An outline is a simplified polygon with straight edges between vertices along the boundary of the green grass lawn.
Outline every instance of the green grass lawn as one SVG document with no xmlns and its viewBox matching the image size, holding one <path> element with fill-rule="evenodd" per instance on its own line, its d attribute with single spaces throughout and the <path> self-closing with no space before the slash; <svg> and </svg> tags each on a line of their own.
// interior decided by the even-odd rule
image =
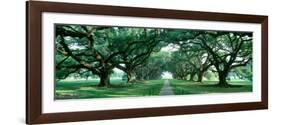
<svg viewBox="0 0 281 125">
<path fill-rule="evenodd" d="M 56 99 L 76 99 L 99 98 L 104 98 L 125 97 L 151 96 L 159 95 L 160 91 L 163 86 L 164 80 L 154 80 L 140 81 L 133 84 L 128 84 L 121 80 L 115 79 L 111 79 L 111 87 L 97 87 L 99 80 L 90 80 L 60 81 L 56 83 L 55 96 Z M 229 82 L 232 86 L 227 88 L 215 86 L 219 81 L 204 81 L 203 83 L 180 80 L 174 80 L 170 80 L 171 85 L 173 89 L 175 95 L 197 94 L 218 93 L 223 93 L 246 92 L 252 92 L 252 86 L 251 82 L 243 81 L 233 81 Z"/>
<path fill-rule="evenodd" d="M 177 80 L 173 79 L 174 80 L 170 80 L 171 84 L 171 85 L 173 88 L 174 93 L 177 95 L 195 94 L 199 94 L 216 93 L 225 93 L 244 92 L 252 92 L 252 86 L 251 82 L 245 81 L 234 81 L 228 82 L 233 86 L 227 88 L 215 86 L 219 82 L 217 81 L 203 81 L 203 83 L 188 81 L 181 80 Z"/>
<path fill-rule="evenodd" d="M 69 81 L 60 81 L 56 83 L 55 96 L 56 99 L 76 99 L 97 98 L 103 98 L 122 97 L 128 97 L 145 96 L 149 96 L 158 95 L 163 85 L 164 80 L 150 80 L 141 82 L 137 82 L 133 84 L 126 84 L 124 81 L 120 80 L 114 80 L 114 79 L 110 81 L 112 86 L 108 87 L 97 87 L 99 80 L 95 80 Z"/>
</svg>

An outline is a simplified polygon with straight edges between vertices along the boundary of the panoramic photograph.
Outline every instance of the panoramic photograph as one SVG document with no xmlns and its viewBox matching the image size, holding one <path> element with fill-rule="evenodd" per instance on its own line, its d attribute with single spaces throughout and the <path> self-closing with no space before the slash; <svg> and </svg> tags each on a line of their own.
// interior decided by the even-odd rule
<svg viewBox="0 0 281 125">
<path fill-rule="evenodd" d="M 55 35 L 54 39 L 55 49 L 55 88 L 54 92 L 55 96 L 55 100 L 76 99 L 137 97 L 154 96 L 173 96 L 203 94 L 222 94 L 231 93 L 252 92 L 252 81 L 253 77 L 252 68 L 252 52 L 253 32 L 247 32 L 226 31 L 182 29 L 135 27 L 106 26 L 63 24 L 55 24 Z"/>
</svg>

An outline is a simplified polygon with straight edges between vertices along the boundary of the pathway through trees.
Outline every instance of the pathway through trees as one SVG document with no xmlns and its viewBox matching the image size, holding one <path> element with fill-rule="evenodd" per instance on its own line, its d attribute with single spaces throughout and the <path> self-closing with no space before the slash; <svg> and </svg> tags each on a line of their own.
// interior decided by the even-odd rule
<svg viewBox="0 0 281 125">
<path fill-rule="evenodd" d="M 161 90 L 159 94 L 160 95 L 174 95 L 174 93 L 171 86 L 170 85 L 170 81 L 169 80 L 165 80 L 164 83 L 164 85 Z"/>
</svg>

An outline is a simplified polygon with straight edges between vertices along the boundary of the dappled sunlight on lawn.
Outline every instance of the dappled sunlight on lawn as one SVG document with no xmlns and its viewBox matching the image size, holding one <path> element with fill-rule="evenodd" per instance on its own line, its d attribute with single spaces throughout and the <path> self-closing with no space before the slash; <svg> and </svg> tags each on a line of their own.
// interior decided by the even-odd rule
<svg viewBox="0 0 281 125">
<path fill-rule="evenodd" d="M 171 84 L 173 87 L 173 91 L 174 91 L 176 95 L 197 94 L 201 94 L 216 93 L 227 93 L 246 92 L 252 92 L 252 85 L 250 82 L 246 81 L 241 81 L 229 82 L 230 86 L 228 87 L 221 87 L 217 86 L 218 81 L 205 81 L 201 83 L 199 82 L 190 81 L 180 80 L 171 80 Z"/>
<path fill-rule="evenodd" d="M 56 95 L 56 99 L 76 99 L 99 98 L 108 98 L 127 97 L 150 96 L 158 96 L 165 80 L 156 80 L 138 81 L 135 83 L 125 83 L 119 80 L 112 80 L 112 85 L 108 87 L 100 87 L 96 86 L 97 81 L 85 81 L 87 82 L 79 81 L 73 81 L 61 82 L 57 84 Z M 251 82 L 247 81 L 233 81 L 229 82 L 230 86 L 226 88 L 217 86 L 218 81 L 210 81 L 196 82 L 192 81 L 180 80 L 170 79 L 170 83 L 173 92 L 177 95 L 201 94 L 218 93 L 225 93 L 248 92 L 252 92 L 252 86 Z"/>
<path fill-rule="evenodd" d="M 164 80 L 157 80 L 139 81 L 135 83 L 125 83 L 119 80 L 111 80 L 113 81 L 111 86 L 107 87 L 99 87 L 93 84 L 98 81 L 93 81 L 84 83 L 80 81 L 76 81 L 70 82 L 72 81 L 62 82 L 58 84 L 57 83 L 56 98 L 59 99 L 76 99 L 97 98 L 105 98 L 126 97 L 148 96 L 159 95 L 160 89 L 162 88 Z"/>
</svg>

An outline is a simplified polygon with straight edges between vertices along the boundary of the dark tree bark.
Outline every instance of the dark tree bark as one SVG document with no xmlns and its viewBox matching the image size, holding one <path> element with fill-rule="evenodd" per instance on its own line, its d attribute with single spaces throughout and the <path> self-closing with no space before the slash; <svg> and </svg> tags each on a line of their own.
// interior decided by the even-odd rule
<svg viewBox="0 0 281 125">
<path fill-rule="evenodd" d="M 102 72 L 99 76 L 100 76 L 100 82 L 98 86 L 103 87 L 111 85 L 110 84 L 110 73 L 106 72 Z"/>
<path fill-rule="evenodd" d="M 203 78 L 203 77 L 205 73 L 209 68 L 209 67 L 213 64 L 208 61 L 206 61 L 202 66 L 200 70 L 198 71 L 197 75 L 198 77 L 197 82 L 202 82 Z"/>
<path fill-rule="evenodd" d="M 218 86 L 224 87 L 228 87 L 229 85 L 227 81 L 226 80 L 226 79 L 228 75 L 228 71 L 220 71 L 219 73 L 218 71 L 219 77 L 219 81 Z"/>
<path fill-rule="evenodd" d="M 206 71 L 199 71 L 197 74 L 198 80 L 197 78 L 197 82 L 202 82 L 203 76 L 205 72 Z"/>
<path fill-rule="evenodd" d="M 133 83 L 135 79 L 134 78 L 133 72 L 131 71 L 127 71 L 127 83 Z"/>
<path fill-rule="evenodd" d="M 194 81 L 194 79 L 195 73 L 191 73 L 190 76 L 189 81 Z"/>
</svg>

